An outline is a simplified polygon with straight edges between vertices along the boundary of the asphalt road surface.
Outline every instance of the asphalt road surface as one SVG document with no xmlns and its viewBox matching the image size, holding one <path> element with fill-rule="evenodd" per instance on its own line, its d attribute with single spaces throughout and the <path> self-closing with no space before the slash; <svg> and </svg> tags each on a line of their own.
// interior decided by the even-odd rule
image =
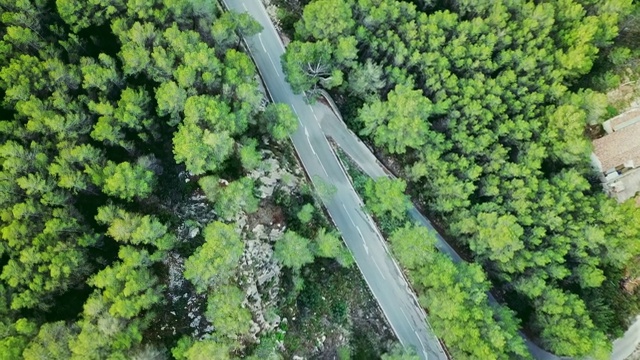
<svg viewBox="0 0 640 360">
<path fill-rule="evenodd" d="M 418 305 L 415 296 L 409 288 L 398 266 L 390 255 L 385 243 L 371 218 L 362 209 L 362 203 L 352 186 L 320 127 L 318 115 L 311 106 L 306 103 L 303 96 L 294 94 L 286 81 L 280 65 L 280 58 L 284 51 L 284 47 L 260 0 L 225 0 L 226 5 L 232 10 L 239 12 L 247 12 L 263 26 L 262 32 L 245 40 L 256 63 L 268 91 L 275 102 L 286 103 L 290 105 L 299 118 L 299 128 L 291 137 L 295 148 L 307 173 L 315 183 L 321 181 L 335 186 L 337 193 L 329 200 L 325 201 L 325 206 L 350 250 L 367 283 L 399 340 L 404 346 L 413 346 L 424 359 L 447 359 L 443 349 L 427 323 L 425 313 Z"/>
<path fill-rule="evenodd" d="M 329 213 L 354 257 L 358 266 L 394 331 L 404 346 L 413 346 L 424 359 L 447 359 L 445 353 L 426 320 L 426 315 L 419 305 L 394 259 L 390 255 L 385 243 L 374 222 L 362 209 L 362 202 L 353 188 L 326 139 L 329 135 L 372 179 L 389 175 L 370 150 L 344 123 L 333 111 L 323 104 L 308 105 L 303 96 L 294 94 L 285 80 L 280 64 L 280 58 L 284 51 L 284 47 L 260 0 L 224 0 L 228 8 L 238 12 L 247 12 L 263 26 L 263 32 L 245 40 L 273 101 L 289 104 L 299 118 L 299 129 L 291 138 L 306 171 L 312 179 L 334 185 L 337 191 L 334 197 L 325 203 Z M 640 316 L 623 338 L 616 340 L 613 345 L 612 360 L 622 360 L 631 354 L 638 344 L 640 336 Z M 447 254 L 456 262 L 464 261 L 416 208 L 412 207 L 408 212 L 414 220 L 436 233 L 438 249 Z M 525 337 L 526 344 L 534 358 L 540 360 L 551 360 L 568 359 L 556 356 L 542 349 Z M 497 304 L 495 298 L 489 293 L 489 302 Z"/>
</svg>

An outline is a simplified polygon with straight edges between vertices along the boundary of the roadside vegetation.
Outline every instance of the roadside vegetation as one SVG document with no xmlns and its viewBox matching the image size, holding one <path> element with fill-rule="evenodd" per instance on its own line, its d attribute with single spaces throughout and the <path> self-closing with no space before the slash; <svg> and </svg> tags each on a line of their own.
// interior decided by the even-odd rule
<svg viewBox="0 0 640 360">
<path fill-rule="evenodd" d="M 550 352 L 565 356 L 608 358 L 612 339 L 621 335 L 640 305 L 639 295 L 620 286 L 638 273 L 637 259 L 640 254 L 640 213 L 631 201 L 620 205 L 603 194 L 589 164 L 590 140 L 585 134 L 588 125 L 596 126 L 613 113 L 603 92 L 623 81 L 610 81 L 622 67 L 637 69 L 637 18 L 638 5 L 627 1 L 493 1 L 489 2 L 314 0 L 304 7 L 282 62 L 292 89 L 314 95 L 319 88 L 331 90 L 351 127 L 371 143 L 406 182 L 411 194 L 477 264 L 449 271 L 452 280 L 460 276 L 477 280 L 459 288 L 460 298 L 479 299 L 473 294 L 484 294 L 490 280 L 497 295 L 517 316 L 495 334 L 512 334 L 519 320 L 523 330 Z M 446 260 L 431 253 L 433 245 L 423 238 L 424 260 L 398 256 L 410 273 L 420 274 L 414 283 L 418 289 L 438 291 L 440 284 L 419 270 L 429 261 L 444 267 Z M 448 308 L 450 325 L 437 327 L 454 352 L 471 356 L 465 341 L 457 342 L 457 330 L 467 325 L 466 307 Z M 487 358 L 505 358 L 519 353 L 518 344 L 498 340 L 487 348 Z M 413 230 L 408 227 L 390 241 L 397 243 L 412 241 Z M 498 315 L 479 312 L 477 316 L 487 321 L 502 317 Z M 439 306 L 431 298 L 426 308 Z M 387 223 L 397 223 L 389 212 Z M 397 184 L 386 190 L 397 192 Z"/>
<path fill-rule="evenodd" d="M 314 341 L 328 331 L 339 332 L 325 348 L 355 354 L 373 346 L 377 355 L 391 346 L 393 338 L 343 243 L 321 212 L 286 142 L 298 123 L 288 105 L 267 103 L 252 60 L 242 52 L 240 37 L 258 33 L 262 27 L 246 14 L 222 12 L 216 2 L 193 0 L 158 1 L 0 0 L 0 359 L 223 359 L 245 357 L 276 359 L 298 353 L 307 356 L 323 352 Z M 299 321 L 314 320 L 314 328 L 305 328 Z M 349 293 L 349 297 L 337 298 L 339 292 Z M 361 345 L 353 334 L 363 335 Z M 295 341 L 306 346 L 295 348 Z"/>
<path fill-rule="evenodd" d="M 345 153 L 338 149 L 339 156 L 354 184 L 356 190 L 364 200 L 367 209 L 381 227 L 383 233 L 391 245 L 391 249 L 396 258 L 405 270 L 422 306 L 429 311 L 429 322 L 445 344 L 453 359 L 462 358 L 529 359 L 530 357 L 522 338 L 517 332 L 520 323 L 515 317 L 514 312 L 503 306 L 493 307 L 488 303 L 487 292 L 492 286 L 479 264 L 455 263 L 446 255 L 437 251 L 435 235 L 426 228 L 410 220 L 407 213 L 411 202 L 405 192 L 406 184 L 402 179 L 382 178 L 374 180 L 362 172 Z"/>
</svg>

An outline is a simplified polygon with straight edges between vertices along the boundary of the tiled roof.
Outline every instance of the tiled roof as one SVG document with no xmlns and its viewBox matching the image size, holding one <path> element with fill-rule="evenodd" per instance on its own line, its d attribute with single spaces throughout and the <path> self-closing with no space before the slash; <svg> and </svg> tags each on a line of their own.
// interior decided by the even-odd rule
<svg viewBox="0 0 640 360">
<path fill-rule="evenodd" d="M 594 148 L 594 152 L 602 165 L 602 170 L 605 172 L 632 160 L 635 168 L 640 166 L 640 122 L 637 122 L 632 125 L 623 128 L 617 131 L 600 138 L 593 141 Z"/>
<path fill-rule="evenodd" d="M 631 125 L 640 121 L 640 108 L 635 108 L 619 115 L 609 120 L 613 131 L 621 131 L 626 126 Z"/>
</svg>

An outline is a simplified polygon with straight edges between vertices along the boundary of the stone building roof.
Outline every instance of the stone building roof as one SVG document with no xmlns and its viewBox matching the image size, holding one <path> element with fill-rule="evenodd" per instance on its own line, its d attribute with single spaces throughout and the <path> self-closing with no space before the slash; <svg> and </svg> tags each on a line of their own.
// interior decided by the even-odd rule
<svg viewBox="0 0 640 360">
<path fill-rule="evenodd" d="M 626 126 L 618 130 L 593 141 L 594 148 L 594 152 L 601 164 L 602 171 L 605 173 L 617 167 L 626 165 L 631 168 L 640 167 L 640 120 L 630 125 Z"/>
</svg>

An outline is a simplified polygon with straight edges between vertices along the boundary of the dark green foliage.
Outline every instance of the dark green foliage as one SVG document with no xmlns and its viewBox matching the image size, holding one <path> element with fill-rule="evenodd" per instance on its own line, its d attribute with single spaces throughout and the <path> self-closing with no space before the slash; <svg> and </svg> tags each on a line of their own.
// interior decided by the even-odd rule
<svg viewBox="0 0 640 360">
<path fill-rule="evenodd" d="M 231 174 L 234 181 L 214 198 L 219 214 L 228 217 L 240 210 L 251 212 L 258 208 L 251 179 L 243 177 L 228 160 L 236 155 L 242 159 L 243 171 L 249 171 L 261 164 L 256 142 L 246 135 L 268 133 L 258 125 L 262 95 L 255 79 L 256 71 L 249 57 L 238 50 L 238 35 L 253 35 L 261 28 L 248 14 L 220 14 L 216 2 L 197 0 L 137 1 L 113 0 L 90 0 L 22 1 L 0 0 L 0 91 L 2 95 L 0 129 L 0 316 L 0 358 L 55 359 L 126 359 L 159 356 L 189 329 L 181 329 L 175 338 L 159 338 L 148 329 L 159 311 L 165 311 L 166 256 L 176 244 L 176 200 L 192 195 L 182 181 L 169 190 L 181 171 L 219 178 Z M 204 230 L 206 243 L 187 263 L 189 271 L 198 268 L 203 293 L 213 282 L 226 282 L 233 274 L 243 246 L 231 224 L 221 230 L 214 225 Z M 198 342 L 187 351 L 187 358 L 197 358 L 206 352 L 222 355 L 203 358 L 223 358 L 235 344 L 229 343 Z M 224 236 L 226 261 L 207 244 L 222 241 L 215 236 Z M 197 263 L 211 252 L 222 265 Z M 238 326 L 249 326 L 245 309 L 241 322 Z M 237 313 L 219 310 L 229 318 Z M 284 132 L 292 128 L 284 119 Z M 200 271 L 211 265 L 212 271 Z"/>
<path fill-rule="evenodd" d="M 612 298 L 590 290 L 599 288 L 605 279 L 620 283 L 622 269 L 637 266 L 629 261 L 640 254 L 638 220 L 639 213 L 615 204 L 587 181 L 592 176 L 589 164 L 590 142 L 584 135 L 585 125 L 598 123 L 605 115 L 606 104 L 602 95 L 575 87 L 583 76 L 591 71 L 599 51 L 607 51 L 618 31 L 618 21 L 631 11 L 630 1 L 601 2 L 561 1 L 440 2 L 436 4 L 390 0 L 375 1 L 317 0 L 307 6 L 297 27 L 297 36 L 283 58 L 284 69 L 293 88 L 298 91 L 314 90 L 318 86 L 332 88 L 341 84 L 326 80 L 330 74 L 349 74 L 346 84 L 338 88 L 338 93 L 361 98 L 350 103 L 363 103 L 353 124 L 384 152 L 396 156 L 414 194 L 420 197 L 429 211 L 445 222 L 451 235 L 481 263 L 501 292 L 512 294 L 526 303 L 513 304 L 529 322 L 523 324 L 540 336 L 544 346 L 562 355 L 602 357 L 608 347 L 605 333 L 618 333 L 624 323 L 591 321 L 589 311 L 616 310 L 615 319 L 626 318 Z M 356 61 L 340 61 L 336 55 L 345 46 L 344 39 L 355 36 L 357 53 Z M 548 313 L 548 303 L 538 301 L 543 294 L 555 294 L 568 308 L 563 312 Z M 328 3 L 352 16 L 317 16 Z M 610 57 L 615 62 L 625 62 L 629 54 L 617 49 Z M 316 73 L 310 72 L 309 63 L 318 64 Z M 364 76 L 372 77 L 370 86 Z"/>
</svg>

